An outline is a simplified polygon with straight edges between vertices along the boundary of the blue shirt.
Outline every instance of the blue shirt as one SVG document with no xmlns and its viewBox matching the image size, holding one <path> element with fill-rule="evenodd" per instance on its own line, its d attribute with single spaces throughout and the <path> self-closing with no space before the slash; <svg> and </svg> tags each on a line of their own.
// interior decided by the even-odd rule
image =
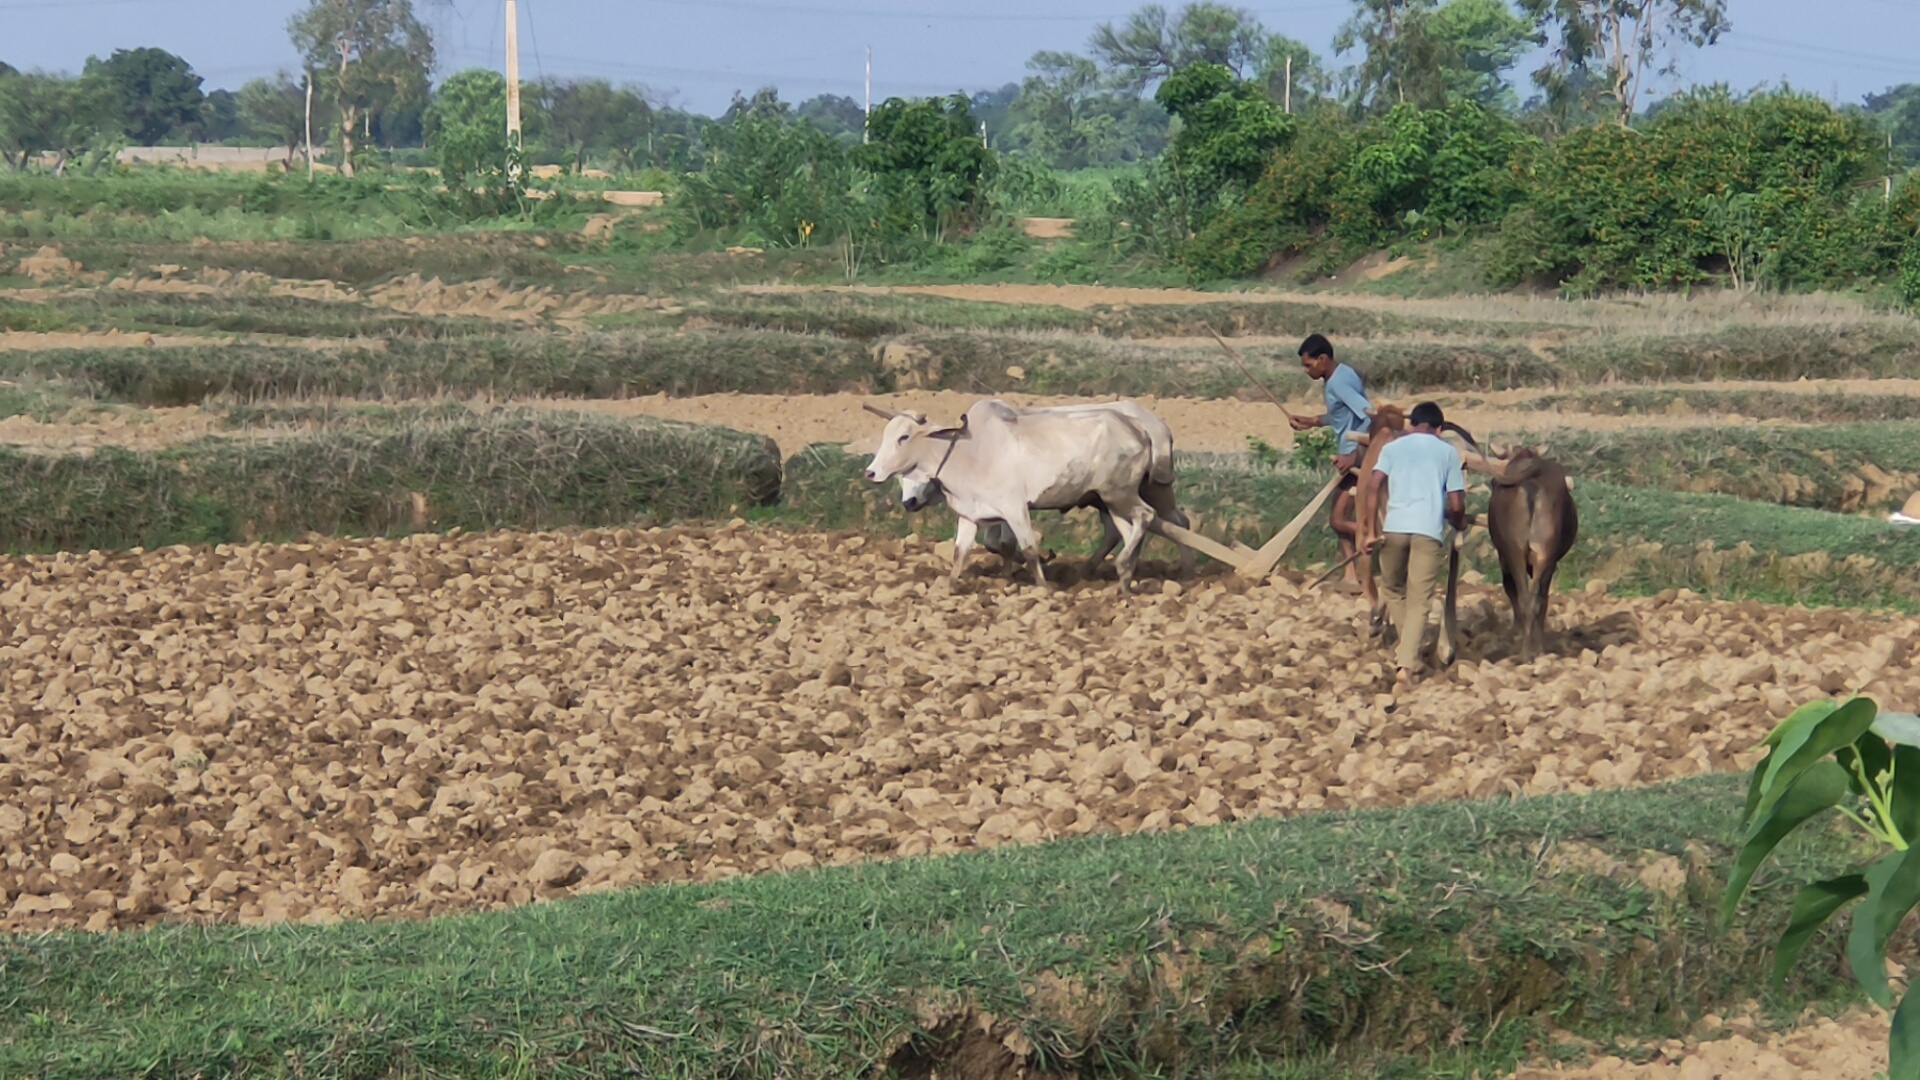
<svg viewBox="0 0 1920 1080">
<path fill-rule="evenodd" d="M 1370 407 L 1360 376 L 1349 366 L 1340 363 L 1325 381 L 1325 407 L 1328 423 L 1338 437 L 1337 454 L 1344 455 L 1353 453 L 1359 445 L 1350 437 L 1355 433 L 1367 433 L 1371 424 L 1366 412 Z"/>
<path fill-rule="evenodd" d="M 1388 487 L 1383 532 L 1423 535 L 1438 541 L 1443 537 L 1447 494 L 1465 490 L 1462 462 L 1458 451 L 1437 436 L 1420 432 L 1412 432 L 1394 439 L 1382 449 L 1374 471 L 1388 475 Z"/>
</svg>

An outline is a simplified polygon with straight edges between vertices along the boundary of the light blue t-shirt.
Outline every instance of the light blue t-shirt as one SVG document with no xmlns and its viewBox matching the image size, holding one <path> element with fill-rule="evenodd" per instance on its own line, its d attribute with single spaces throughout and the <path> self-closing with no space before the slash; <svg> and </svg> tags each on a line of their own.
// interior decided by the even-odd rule
<svg viewBox="0 0 1920 1080">
<path fill-rule="evenodd" d="M 1414 432 L 1396 438 L 1381 451 L 1374 470 L 1388 476 L 1388 487 L 1383 532 L 1424 535 L 1437 541 L 1443 538 L 1447 494 L 1465 490 L 1462 460 L 1454 448 L 1435 435 Z"/>
<path fill-rule="evenodd" d="M 1354 433 L 1366 433 L 1371 423 L 1366 413 L 1370 406 L 1360 376 L 1349 366 L 1340 363 L 1325 381 L 1325 407 L 1328 423 L 1338 438 L 1337 453 L 1343 455 L 1354 452 L 1358 445 L 1351 437 Z"/>
</svg>

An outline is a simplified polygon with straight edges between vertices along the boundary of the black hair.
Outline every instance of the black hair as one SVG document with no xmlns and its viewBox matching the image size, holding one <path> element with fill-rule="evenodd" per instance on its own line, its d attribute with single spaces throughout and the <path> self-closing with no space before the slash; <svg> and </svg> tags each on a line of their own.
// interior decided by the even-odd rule
<svg viewBox="0 0 1920 1080">
<path fill-rule="evenodd" d="M 1442 410 L 1435 402 L 1428 401 L 1417 404 L 1409 414 L 1409 420 L 1412 425 L 1440 428 L 1445 422 Z"/>
<path fill-rule="evenodd" d="M 1303 357 L 1310 357 L 1325 356 L 1332 359 L 1333 353 L 1333 348 L 1330 342 L 1323 334 L 1315 333 L 1307 337 L 1300 346 L 1299 355 Z"/>
</svg>

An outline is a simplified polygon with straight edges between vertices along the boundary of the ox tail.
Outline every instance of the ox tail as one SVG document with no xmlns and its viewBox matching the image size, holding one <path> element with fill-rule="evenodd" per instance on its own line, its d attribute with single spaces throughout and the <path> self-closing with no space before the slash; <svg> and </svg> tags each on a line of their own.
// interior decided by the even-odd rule
<svg viewBox="0 0 1920 1080">
<path fill-rule="evenodd" d="M 1154 425 L 1148 432 L 1151 449 L 1149 477 L 1155 484 L 1170 485 L 1175 481 L 1175 473 L 1171 432 L 1163 425 Z"/>
<path fill-rule="evenodd" d="M 1523 574 L 1521 585 L 1521 598 L 1530 624 L 1533 617 L 1534 597 L 1534 583 L 1542 568 L 1536 565 L 1535 550 L 1532 540 L 1533 524 L 1539 513 L 1539 485 L 1527 485 L 1522 488 L 1525 501 L 1525 527 L 1521 533 L 1520 563 Z M 1530 459 L 1526 464 L 1535 466 L 1536 459 Z"/>
</svg>

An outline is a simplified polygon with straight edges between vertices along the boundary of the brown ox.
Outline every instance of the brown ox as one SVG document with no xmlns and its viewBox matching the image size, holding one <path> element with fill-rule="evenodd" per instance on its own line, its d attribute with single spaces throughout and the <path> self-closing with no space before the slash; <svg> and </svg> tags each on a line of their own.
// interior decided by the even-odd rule
<svg viewBox="0 0 1920 1080">
<path fill-rule="evenodd" d="M 1567 554 L 1577 539 L 1578 519 L 1568 476 L 1559 464 L 1524 447 L 1511 451 L 1491 474 L 1491 492 L 1487 523 L 1502 568 L 1503 586 L 1511 605 L 1524 660 L 1532 661 L 1543 650 L 1549 592 L 1558 562 Z"/>
</svg>

